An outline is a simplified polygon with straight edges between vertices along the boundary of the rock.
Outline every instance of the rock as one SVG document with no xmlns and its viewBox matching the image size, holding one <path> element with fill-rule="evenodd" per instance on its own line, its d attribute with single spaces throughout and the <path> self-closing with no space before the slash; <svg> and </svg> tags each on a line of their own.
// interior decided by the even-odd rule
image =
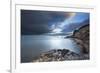
<svg viewBox="0 0 100 73">
<path fill-rule="evenodd" d="M 59 49 L 57 50 L 51 50 L 44 53 L 41 53 L 39 57 L 35 60 L 32 61 L 35 62 L 45 62 L 56 61 L 60 61 L 73 60 L 82 60 L 89 59 L 89 56 L 88 55 L 84 56 L 84 54 L 82 55 L 78 54 L 67 49 Z"/>
</svg>

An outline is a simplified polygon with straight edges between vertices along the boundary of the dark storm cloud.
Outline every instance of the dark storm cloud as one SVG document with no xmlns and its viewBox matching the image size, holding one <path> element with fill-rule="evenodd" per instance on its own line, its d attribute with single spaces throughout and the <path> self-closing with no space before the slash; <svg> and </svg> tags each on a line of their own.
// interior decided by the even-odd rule
<svg viewBox="0 0 100 73">
<path fill-rule="evenodd" d="M 61 12 L 57 12 L 43 11 L 39 11 L 25 10 L 21 10 L 21 34 L 38 34 L 49 33 L 50 31 L 50 29 L 48 25 L 50 22 L 59 22 L 63 21 L 70 16 L 69 15 L 68 13 Z"/>
</svg>

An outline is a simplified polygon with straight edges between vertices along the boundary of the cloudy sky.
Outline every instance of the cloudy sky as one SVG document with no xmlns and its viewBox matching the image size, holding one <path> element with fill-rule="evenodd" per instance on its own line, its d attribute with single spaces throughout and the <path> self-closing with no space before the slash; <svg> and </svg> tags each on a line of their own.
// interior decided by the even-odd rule
<svg viewBox="0 0 100 73">
<path fill-rule="evenodd" d="M 63 12 L 47 11 L 43 11 L 27 10 L 21 10 L 21 34 L 24 35 L 28 35 L 33 34 L 31 35 L 38 34 L 53 33 L 63 33 L 70 32 L 74 30 L 78 27 L 82 26 L 83 25 L 89 24 L 89 13 L 75 12 Z"/>
</svg>

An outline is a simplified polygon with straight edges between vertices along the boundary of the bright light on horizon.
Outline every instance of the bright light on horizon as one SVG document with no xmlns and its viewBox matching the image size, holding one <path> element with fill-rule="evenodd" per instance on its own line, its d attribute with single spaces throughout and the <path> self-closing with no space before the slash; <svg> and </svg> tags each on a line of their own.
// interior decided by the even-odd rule
<svg viewBox="0 0 100 73">
<path fill-rule="evenodd" d="M 58 28 L 55 29 L 51 32 L 56 33 L 61 33 L 62 31 L 62 29 Z"/>
</svg>

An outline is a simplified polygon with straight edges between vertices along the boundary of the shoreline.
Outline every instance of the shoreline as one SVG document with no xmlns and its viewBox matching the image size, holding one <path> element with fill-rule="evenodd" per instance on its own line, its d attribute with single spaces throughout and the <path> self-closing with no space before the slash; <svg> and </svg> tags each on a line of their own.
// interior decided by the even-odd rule
<svg viewBox="0 0 100 73">
<path fill-rule="evenodd" d="M 53 49 L 55 50 L 51 50 L 40 54 L 40 56 L 35 60 L 32 61 L 35 62 L 45 62 L 58 61 L 66 61 L 71 60 L 69 61 L 76 60 L 89 60 L 89 55 L 87 54 L 78 54 L 67 49 Z"/>
</svg>

